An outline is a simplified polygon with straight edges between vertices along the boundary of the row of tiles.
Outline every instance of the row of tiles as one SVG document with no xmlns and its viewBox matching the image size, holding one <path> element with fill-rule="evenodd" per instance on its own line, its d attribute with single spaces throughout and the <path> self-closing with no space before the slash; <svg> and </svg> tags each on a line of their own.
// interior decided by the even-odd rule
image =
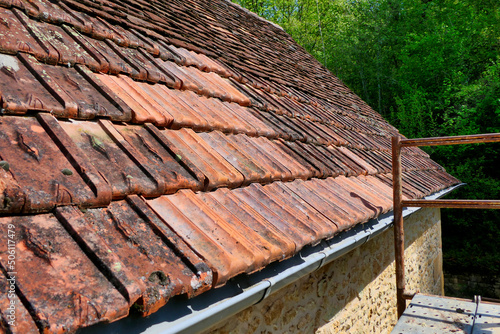
<svg viewBox="0 0 500 334">
<path fill-rule="evenodd" d="M 335 99 L 331 92 L 339 93 L 338 98 L 347 98 L 357 105 L 353 108 L 358 112 L 375 119 L 381 120 L 383 119 L 358 97 L 352 94 L 348 88 L 302 48 L 295 43 L 283 30 L 279 29 L 252 16 L 248 16 L 244 13 L 222 1 L 202 2 L 188 2 L 187 6 L 192 5 L 196 6 L 202 18 L 216 17 L 216 23 L 210 22 L 206 33 L 209 37 L 200 42 L 197 38 L 202 34 L 194 21 L 199 18 L 177 17 L 176 12 L 184 9 L 158 1 L 153 3 L 152 9 L 156 4 L 163 3 L 157 7 L 162 17 L 157 21 L 168 23 L 173 22 L 175 26 L 181 20 L 186 20 L 182 29 L 189 39 L 195 40 L 206 49 L 210 49 L 210 42 L 218 46 L 222 43 L 224 50 L 220 58 L 240 69 L 239 74 L 251 80 L 251 74 L 272 87 L 272 82 L 285 82 L 289 85 L 298 87 L 303 91 L 309 92 L 325 100 Z M 248 52 L 242 45 L 260 46 L 258 52 Z M 193 22 L 192 27 L 188 26 L 187 22 Z M 351 102 L 346 105 L 351 109 Z M 215 34 L 210 28 L 215 28 Z"/>
<path fill-rule="evenodd" d="M 179 91 L 160 84 L 154 85 L 132 80 L 127 75 L 115 76 L 93 73 L 84 66 L 78 65 L 74 68 L 44 65 L 29 55 L 19 54 L 18 56 L 0 55 L 0 85 L 3 109 L 7 113 L 24 114 L 29 111 L 49 111 L 57 117 L 85 119 L 100 117 L 108 117 L 115 121 L 132 121 L 136 123 L 152 122 L 157 125 L 176 129 L 188 126 L 198 131 L 208 131 L 216 129 L 224 132 L 243 133 L 254 136 L 278 137 L 287 140 L 297 140 L 309 143 L 329 145 L 347 145 L 355 148 L 390 151 L 389 133 L 383 131 L 375 135 L 367 135 L 362 132 L 367 127 L 353 121 L 348 117 L 339 118 L 339 114 L 335 115 L 330 125 L 305 119 L 278 115 L 273 112 L 263 112 L 254 108 L 245 108 L 238 104 L 198 95 L 191 91 Z M 213 85 L 215 91 L 220 91 L 219 97 L 229 90 L 223 89 L 221 85 Z M 316 115 L 328 115 L 327 110 L 313 110 Z M 202 72 L 193 70 L 196 74 L 200 77 Z M 417 149 L 409 149 L 416 150 L 415 154 L 423 154 Z M 366 132 L 376 132 L 373 127 Z M 175 63 L 165 62 L 175 67 Z M 291 106 L 299 110 L 301 106 Z"/>
<path fill-rule="evenodd" d="M 323 97 L 327 97 L 326 91 L 348 91 L 347 87 L 334 78 L 311 56 L 301 48 L 282 30 L 251 16 L 223 1 L 203 2 L 188 1 L 184 7 L 197 7 L 198 17 L 190 17 L 186 14 L 187 10 L 173 3 L 166 4 L 160 1 L 155 1 L 150 8 L 144 8 L 142 20 L 146 22 L 156 23 L 165 28 L 166 34 L 174 32 L 176 28 L 187 36 L 188 42 L 196 43 L 207 49 L 214 49 L 209 43 L 213 43 L 219 47 L 222 45 L 224 52 L 223 56 L 245 73 L 253 73 L 259 77 L 269 77 L 279 82 L 282 78 L 289 78 L 289 83 L 301 88 L 306 91 L 314 92 Z M 248 52 L 242 45 L 259 45 L 259 52 Z M 158 14 L 155 18 L 148 17 L 150 12 L 158 8 Z M 206 21 L 208 25 L 200 27 L 200 20 Z"/>
<path fill-rule="evenodd" d="M 387 137 L 398 132 L 384 130 L 321 107 L 298 103 L 287 97 L 277 97 L 257 89 L 250 91 L 241 85 L 236 85 L 237 89 L 226 80 L 213 73 L 205 73 L 189 67 L 181 68 L 172 62 L 159 60 L 155 62 L 164 72 L 162 78 L 174 78 L 171 86 L 185 90 L 181 92 L 161 84 L 155 85 L 135 81 L 124 75 L 114 76 L 92 73 L 86 66 L 78 65 L 74 68 L 44 65 L 28 54 L 19 54 L 18 56 L 0 55 L 0 70 L 2 106 L 6 113 L 23 114 L 29 111 L 50 111 L 58 117 L 84 119 L 99 117 L 107 117 L 116 121 L 132 121 L 136 123 L 152 122 L 158 125 L 176 128 L 189 127 L 201 130 L 218 129 L 224 131 L 241 132 L 253 135 L 259 134 L 271 137 L 278 135 L 253 116 L 249 110 L 240 106 L 247 106 L 252 102 L 239 90 L 252 97 L 253 102 L 261 106 L 259 109 L 286 115 L 287 123 L 300 123 L 308 127 L 319 128 L 319 136 L 328 127 L 346 131 L 354 131 L 353 136 L 372 137 L 388 146 Z M 292 127 L 278 123 L 279 134 L 285 139 L 296 132 Z M 370 143 L 367 147 L 374 149 L 381 148 L 375 143 Z M 255 126 L 260 126 L 260 133 L 256 132 Z M 268 115 L 272 118 L 281 118 L 277 115 Z M 308 137 L 314 141 L 317 134 Z M 298 141 L 307 138 L 299 135 Z M 256 108 L 252 112 L 262 114 Z M 25 93 L 27 86 L 31 94 Z M 336 140 L 336 144 L 347 142 Z M 262 101 L 271 101 L 272 105 Z M 303 118 L 296 121 L 295 117 Z M 350 142 L 363 142 L 359 140 Z"/>
<path fill-rule="evenodd" d="M 389 133 L 382 131 L 374 135 L 367 135 L 362 132 L 377 132 L 376 128 L 365 126 L 339 114 L 330 113 L 325 109 L 311 110 L 316 115 L 331 115 L 332 121 L 328 124 L 310 121 L 304 118 L 280 116 L 272 112 L 263 112 L 254 108 L 246 108 L 238 104 L 198 95 L 191 90 L 179 91 L 160 84 L 152 85 L 143 82 L 135 81 L 124 75 L 116 76 L 92 73 L 84 66 L 77 65 L 74 69 L 58 66 L 44 65 L 29 55 L 19 54 L 18 56 L 0 55 L 0 85 L 3 110 L 7 113 L 24 114 L 29 111 L 49 111 L 57 117 L 84 119 L 99 117 L 107 117 L 115 121 L 132 121 L 136 123 L 152 122 L 157 125 L 175 128 L 189 127 L 199 131 L 218 130 L 226 132 L 243 133 L 253 136 L 279 137 L 288 140 L 297 140 L 319 144 L 349 145 L 353 147 L 383 150 L 390 151 Z M 228 100 L 236 100 L 237 93 L 231 94 L 223 86 L 232 87 L 221 78 L 215 75 L 224 84 L 212 85 L 214 91 L 218 91 L 217 97 L 228 97 Z M 289 112 L 300 111 L 302 106 L 293 105 L 288 108 Z M 212 74 L 193 70 L 198 77 Z M 175 63 L 163 62 L 171 66 L 179 68 Z M 200 90 L 209 85 L 197 84 Z M 184 80 L 184 83 L 202 81 L 198 79 L 193 81 Z M 289 104 L 294 100 L 288 99 Z"/>
<path fill-rule="evenodd" d="M 379 135 L 384 136 L 397 133 L 396 129 L 385 122 L 376 122 L 351 112 L 346 112 L 342 105 L 343 100 L 336 104 L 332 104 L 326 108 L 324 104 L 316 103 L 302 103 L 294 99 L 287 96 L 283 97 L 265 90 L 250 86 L 241 84 L 235 86 L 250 98 L 251 104 L 261 110 L 275 113 L 279 115 L 285 115 L 289 117 L 296 117 L 333 125 L 336 127 L 359 132 L 370 135 Z"/>
<path fill-rule="evenodd" d="M 235 80 L 243 85 L 242 90 L 249 86 L 260 91 L 253 94 L 248 94 L 251 98 L 252 104 L 266 110 L 267 109 L 282 111 L 282 106 L 276 107 L 276 97 L 284 96 L 289 97 L 293 100 L 343 115 L 348 116 L 356 122 L 362 122 L 368 125 L 374 126 L 379 129 L 383 129 L 390 132 L 396 129 L 385 121 L 381 116 L 377 114 L 363 101 L 351 92 L 342 94 L 335 91 L 331 91 L 327 99 L 323 98 L 318 98 L 305 91 L 299 90 L 284 84 L 277 83 L 268 79 L 260 78 L 245 72 L 238 72 L 237 76 L 232 76 Z M 326 120 L 319 118 L 323 121 Z M 311 117 L 311 115 L 306 116 Z"/>
<path fill-rule="evenodd" d="M 14 8 L 13 11 L 1 9 L 0 16 L 5 23 L 2 27 L 4 31 L 0 33 L 4 37 L 0 46 L 0 50 L 7 53 L 15 53 L 19 51 L 31 53 L 41 61 L 66 65 L 84 64 L 94 71 L 106 73 L 126 73 L 139 80 L 147 80 L 151 82 L 166 81 L 173 86 L 179 86 L 180 82 L 187 81 L 186 88 L 203 91 L 193 83 L 200 83 L 184 75 L 183 71 L 172 65 L 159 67 L 151 56 L 159 57 L 164 60 L 174 60 L 178 63 L 187 66 L 195 66 L 201 70 L 211 72 L 215 72 L 227 77 L 240 78 L 218 62 L 213 60 L 204 55 L 158 42 L 154 42 L 149 38 L 133 30 L 129 31 L 96 18 L 87 17 L 100 33 L 93 37 L 108 39 L 110 41 L 90 40 L 67 25 L 58 26 L 28 19 L 24 13 Z M 68 13 L 64 14 L 63 9 L 55 4 L 43 3 L 51 8 L 33 10 L 33 3 L 26 11 L 36 18 L 43 18 L 47 21 L 55 23 L 65 22 L 70 23 Z M 277 90 L 266 84 L 260 84 L 258 79 L 252 79 L 253 85 L 274 94 L 279 93 L 284 96 L 285 90 Z M 241 104 L 246 104 L 250 101 L 236 92 L 236 96 L 232 96 L 233 100 Z M 210 83 L 203 92 L 208 95 L 218 94 L 217 89 L 210 89 Z M 338 106 L 343 109 L 342 104 L 352 106 L 353 102 L 339 100 Z M 297 94 L 285 93 L 291 96 L 307 96 L 295 90 Z M 273 108 L 273 98 L 266 97 Z M 166 66 L 171 71 L 166 72 Z M 378 126 L 386 124 L 383 122 Z"/>
<path fill-rule="evenodd" d="M 120 26 L 111 24 L 102 19 L 89 16 L 84 13 L 73 12 L 62 3 L 57 4 L 40 0 L 36 0 L 25 4 L 23 11 L 14 7 L 10 10 L 4 8 L 0 8 L 0 17 L 4 23 L 0 29 L 0 34 L 3 38 L 0 44 L 0 49 L 3 53 L 15 54 L 19 51 L 31 54 L 44 63 L 66 65 L 84 64 L 94 71 L 104 73 L 126 73 L 140 80 L 146 80 L 150 82 L 157 82 L 163 78 L 160 72 L 152 66 L 150 59 L 159 58 L 165 61 L 170 60 L 184 66 L 195 66 L 203 71 L 217 73 L 224 77 L 236 76 L 230 70 L 219 62 L 204 55 L 166 44 L 160 40 L 154 42 L 148 37 L 133 29 L 127 30 Z M 46 6 L 43 11 L 34 11 L 39 6 Z M 36 17 L 32 20 L 27 16 Z"/>
<path fill-rule="evenodd" d="M 223 187 L 235 188 L 253 183 L 267 183 L 278 180 L 287 181 L 297 179 L 324 178 L 332 176 L 388 173 L 391 169 L 391 157 L 389 152 L 352 149 L 346 147 L 320 146 L 299 142 L 289 142 L 281 140 L 270 140 L 266 137 L 252 137 L 242 134 L 224 134 L 217 131 L 197 133 L 190 129 L 170 130 L 161 130 L 150 124 L 144 126 L 115 124 L 105 120 L 92 121 L 61 121 L 48 114 L 38 114 L 37 117 L 0 116 L 1 127 L 0 140 L 1 179 L 3 191 L 0 212 L 37 212 L 50 211 L 55 205 L 76 204 L 84 207 L 107 206 L 112 199 L 119 199 L 131 194 L 141 194 L 147 197 L 155 197 L 182 189 L 207 190 Z M 427 157 L 402 154 L 403 171 L 409 171 L 442 168 Z"/>
<path fill-rule="evenodd" d="M 219 62 L 213 60 L 201 53 L 192 52 L 166 44 L 165 38 L 148 30 L 146 34 L 139 29 L 124 29 L 121 25 L 112 23 L 120 22 L 121 16 L 114 10 L 115 19 L 94 13 L 79 6 L 74 7 L 75 2 L 68 3 L 64 1 L 53 3 L 43 0 L 29 0 L 3 1 L 0 5 L 15 7 L 12 11 L 3 10 L 1 17 L 5 23 L 0 32 L 5 37 L 0 47 L 4 52 L 13 53 L 20 51 L 31 53 L 45 62 L 66 64 L 85 63 L 92 69 L 103 72 L 126 72 L 142 80 L 158 81 L 160 77 L 157 69 L 149 67 L 145 68 L 133 58 L 138 57 L 148 65 L 151 57 L 147 54 L 166 60 L 170 59 L 187 66 L 197 66 L 200 70 L 213 71 L 227 77 L 231 76 L 240 81 L 251 81 L 254 86 L 302 98 L 305 94 L 291 87 L 251 75 L 244 71 L 238 74 Z M 366 108 L 371 117 L 375 116 L 383 124 L 383 120 L 362 101 L 352 93 L 338 94 L 338 88 L 330 98 L 337 96 L 334 100 L 349 109 L 354 106 L 355 111 L 365 113 Z M 28 19 L 23 12 L 34 18 L 43 22 Z M 91 36 L 93 40 L 88 40 L 85 35 Z M 63 24 L 61 28 L 52 24 Z M 140 52 L 140 48 L 149 53 Z M 121 58 L 128 57 L 124 62 Z"/>
<path fill-rule="evenodd" d="M 21 326 L 10 328 L 15 333 L 33 333 L 39 330 L 57 333 L 72 332 L 78 328 L 104 321 L 112 321 L 126 316 L 132 306 L 145 315 L 153 313 L 173 296 L 183 294 L 192 297 L 214 287 L 223 285 L 231 278 L 242 273 L 251 273 L 261 269 L 270 263 L 291 257 L 307 245 L 313 245 L 357 224 L 378 216 L 392 208 L 392 187 L 387 182 L 389 175 L 345 177 L 293 181 L 288 183 L 276 182 L 267 185 L 253 184 L 248 187 L 231 190 L 219 189 L 213 192 L 196 194 L 190 190 L 181 190 L 176 193 L 148 200 L 132 195 L 123 200 L 113 202 L 106 208 L 81 210 L 73 206 L 56 207 L 52 213 L 29 216 L 0 217 L 1 232 L 13 242 L 0 242 L 0 263 L 4 274 L 15 271 L 17 292 L 23 299 L 16 298 L 16 317 Z M 451 185 L 454 181 L 442 171 L 419 171 L 414 176 L 427 181 L 418 185 L 425 195 Z M 1 316 L 5 316 L 9 301 L 4 294 L 0 294 Z M 16 252 L 15 266 L 6 261 L 14 248 Z M 413 185 L 404 183 L 404 193 L 414 192 Z M 4 280 L 0 280 L 4 290 L 8 288 Z"/>
</svg>

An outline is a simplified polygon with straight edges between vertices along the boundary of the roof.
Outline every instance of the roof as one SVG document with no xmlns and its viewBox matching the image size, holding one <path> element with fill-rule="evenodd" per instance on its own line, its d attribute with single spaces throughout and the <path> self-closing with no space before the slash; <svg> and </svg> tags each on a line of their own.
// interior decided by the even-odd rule
<svg viewBox="0 0 500 334">
<path fill-rule="evenodd" d="M 8 294 L 12 286 L 1 279 L 0 313 L 4 330 L 16 333 L 69 332 L 97 323 L 114 321 L 134 312 L 151 315 L 175 295 L 196 296 L 240 274 L 255 273 L 271 263 L 289 258 L 306 246 L 316 244 L 392 209 L 390 137 L 398 132 L 280 29 L 224 0 L 209 1 L 75 0 L 0 0 L 0 93 L 1 97 L 0 140 L 0 226 L 5 241 L 0 243 L 0 264 L 4 277 L 15 279 L 15 294 Z M 403 149 L 404 196 L 418 199 L 459 182 L 418 148 Z M 16 304 L 16 326 L 9 326 L 8 303 Z"/>
</svg>

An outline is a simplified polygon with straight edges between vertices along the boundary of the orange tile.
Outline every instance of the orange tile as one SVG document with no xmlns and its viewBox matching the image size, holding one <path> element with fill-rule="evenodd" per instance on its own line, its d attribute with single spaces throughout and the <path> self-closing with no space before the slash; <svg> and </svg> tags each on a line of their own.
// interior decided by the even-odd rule
<svg viewBox="0 0 500 334">
<path fill-rule="evenodd" d="M 191 192 L 182 190 L 173 195 L 163 196 L 147 202 L 153 209 L 165 222 L 171 228 L 193 249 L 208 263 L 214 274 L 214 286 L 224 285 L 228 279 L 240 273 L 257 269 L 253 260 L 252 252 L 257 248 L 246 244 L 240 234 L 220 218 L 207 206 Z"/>
<path fill-rule="evenodd" d="M 74 143 L 92 163 L 99 172 L 105 179 L 107 183 L 111 186 L 114 199 L 124 198 L 127 194 L 142 194 L 149 195 L 162 193 L 162 188 L 150 173 L 142 167 L 139 161 L 130 157 L 127 152 L 119 142 L 109 131 L 109 126 L 105 123 L 81 122 L 69 122 L 61 123 L 62 127 Z"/>
<path fill-rule="evenodd" d="M 195 165 L 206 177 L 205 186 L 207 190 L 210 190 L 219 187 L 236 186 L 243 182 L 243 176 L 232 167 L 228 170 L 226 166 L 220 161 L 224 159 L 217 154 L 215 156 L 199 145 L 195 139 L 185 132 L 181 133 L 182 130 L 177 131 L 171 130 L 164 130 L 160 132 L 178 149 L 181 156 L 176 159 L 181 160 L 185 157 Z M 216 152 L 212 150 L 214 154 Z"/>
<path fill-rule="evenodd" d="M 128 302 L 123 296 L 92 262 L 64 228 L 52 214 L 42 214 L 44 215 L 8 217 L 0 218 L 0 228 L 6 236 L 9 224 L 15 225 L 16 243 L 16 285 L 20 292 L 25 297 L 30 309 L 30 313 L 34 316 L 43 331 L 57 333 L 70 332 L 100 322 L 110 322 L 127 316 L 130 306 Z M 1 243 L 0 250 L 2 266 L 7 269 L 7 243 Z"/>
<path fill-rule="evenodd" d="M 237 147 L 227 140 L 226 136 L 218 131 L 216 131 L 209 133 L 202 133 L 198 134 L 208 145 L 218 153 L 244 176 L 244 181 L 242 185 L 247 185 L 253 182 L 271 182 L 271 174 L 260 167 L 259 166 L 258 162 L 248 155 L 241 149 Z"/>
<path fill-rule="evenodd" d="M 28 110 L 43 111 L 48 112 L 52 110 L 54 113 L 63 115 L 65 111 L 65 107 L 44 88 L 42 84 L 33 75 L 28 68 L 24 65 L 20 59 L 14 56 L 0 54 L 0 58 L 4 64 L 12 64 L 9 66 L 3 66 L 0 72 L 0 92 L 2 99 L 2 108 L 9 114 L 25 114 Z M 22 93 L 26 90 L 30 92 L 29 94 Z M 20 80 L 22 78 L 22 85 Z"/>
<path fill-rule="evenodd" d="M 318 241 L 315 237 L 316 234 L 314 230 L 306 226 L 284 208 L 271 198 L 258 193 L 255 189 L 248 187 L 246 188 L 239 188 L 232 191 L 234 195 L 251 207 L 283 233 L 295 243 L 296 247 L 295 252 L 301 249 L 306 245 L 313 244 Z"/>
<path fill-rule="evenodd" d="M 355 216 L 347 212 L 341 208 L 335 199 L 332 199 L 332 195 L 324 196 L 325 191 L 319 191 L 322 189 L 316 184 L 314 184 L 310 181 L 295 180 L 297 181 L 286 183 L 284 185 L 316 209 L 326 217 L 334 222 L 338 226 L 339 232 L 353 226 L 357 221 Z"/>
<path fill-rule="evenodd" d="M 136 309 L 144 315 L 149 315 L 163 305 L 174 295 L 185 294 L 191 297 L 201 293 L 212 287 L 211 273 L 205 263 L 153 213 L 145 203 L 135 195 L 124 201 L 113 202 L 107 209 L 92 209 L 83 214 L 79 210 L 72 207 L 57 208 L 56 214 L 61 221 L 76 233 L 92 254 L 99 259 L 100 264 L 117 279 L 126 290 L 131 304 L 136 303 Z"/>
<path fill-rule="evenodd" d="M 103 180 L 98 181 L 99 177 L 91 172 L 82 172 L 79 166 L 74 166 L 69 156 L 60 151 L 65 147 L 58 147 L 59 143 L 52 140 L 52 130 L 58 131 L 62 129 L 45 124 L 32 117 L 26 118 L 3 116 L 2 121 L 2 134 L 0 138 L 1 159 L 9 164 L 9 172 L 20 188 L 11 183 L 9 192 L 17 193 L 19 198 L 21 191 L 26 197 L 23 212 L 50 211 L 54 206 L 68 204 L 90 205 L 98 203 L 102 205 L 107 203 L 105 195 L 100 199 L 101 192 L 95 190 L 95 185 L 99 190 Z M 94 184 L 88 180 L 89 174 L 93 175 Z M 17 206 L 16 200 L 11 203 L 12 209 Z"/>
</svg>

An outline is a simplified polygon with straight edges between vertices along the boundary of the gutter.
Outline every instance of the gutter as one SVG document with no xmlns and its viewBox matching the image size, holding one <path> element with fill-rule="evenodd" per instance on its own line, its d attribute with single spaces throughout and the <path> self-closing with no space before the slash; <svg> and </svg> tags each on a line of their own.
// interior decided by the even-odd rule
<svg viewBox="0 0 500 334">
<path fill-rule="evenodd" d="M 271 294 L 322 267 L 365 243 L 393 226 L 393 212 L 391 211 L 342 233 L 313 247 L 306 247 L 293 257 L 278 263 L 272 263 L 261 271 L 250 275 L 241 275 L 232 279 L 223 287 L 211 290 L 191 299 L 180 296 L 173 297 L 167 304 L 158 311 L 148 317 L 131 316 L 110 324 L 100 324 L 80 330 L 80 334 L 99 333 L 123 333 L 166 334 L 182 333 L 189 334 L 201 332 L 249 307 L 259 303 Z M 425 199 L 438 199 L 465 184 L 459 184 L 425 197 Z M 402 210 L 405 218 L 421 209 L 413 207 Z"/>
</svg>

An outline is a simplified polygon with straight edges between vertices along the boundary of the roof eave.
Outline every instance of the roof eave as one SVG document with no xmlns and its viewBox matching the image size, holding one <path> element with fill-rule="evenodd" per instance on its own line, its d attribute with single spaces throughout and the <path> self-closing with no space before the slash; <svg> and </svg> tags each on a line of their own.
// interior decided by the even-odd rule
<svg viewBox="0 0 500 334">
<path fill-rule="evenodd" d="M 319 269 L 325 265 L 358 247 L 390 228 L 393 224 L 393 212 L 391 211 L 376 218 L 357 226 L 315 246 L 306 248 L 290 259 L 269 265 L 261 271 L 247 276 L 243 275 L 231 280 L 223 287 L 209 291 L 190 300 L 180 297 L 175 297 L 157 312 L 146 318 L 132 316 L 110 324 L 101 324 L 81 330 L 81 334 L 96 333 L 121 333 L 121 332 L 150 334 L 197 333 L 206 329 L 265 299 L 272 293 Z M 439 199 L 465 184 L 461 183 L 430 195 L 424 199 Z M 405 208 L 402 213 L 405 218 L 422 208 Z"/>
</svg>

